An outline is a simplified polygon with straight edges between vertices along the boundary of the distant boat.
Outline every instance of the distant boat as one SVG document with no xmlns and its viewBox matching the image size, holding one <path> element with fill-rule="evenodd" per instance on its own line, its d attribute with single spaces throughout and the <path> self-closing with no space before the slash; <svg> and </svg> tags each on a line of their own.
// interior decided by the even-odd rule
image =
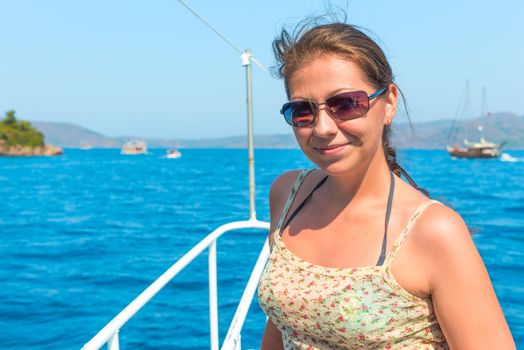
<svg viewBox="0 0 524 350">
<path fill-rule="evenodd" d="M 146 142 L 139 140 L 132 140 L 124 144 L 124 145 L 121 150 L 121 154 L 128 155 L 132 155 L 147 154 L 147 146 Z"/>
<path fill-rule="evenodd" d="M 504 143 L 500 144 L 486 140 L 483 135 L 483 128 L 480 124 L 477 128 L 481 136 L 479 142 L 472 142 L 465 138 L 463 142 L 463 146 L 446 146 L 446 150 L 452 157 L 461 158 L 496 158 L 501 155 Z M 464 93 L 463 116 L 469 117 L 469 82 L 467 80 Z M 450 140 L 457 128 L 458 113 L 456 119 L 453 123 L 450 132 Z M 482 115 L 485 115 L 485 89 L 483 89 L 482 104 Z"/>
<path fill-rule="evenodd" d="M 471 142 L 467 140 L 464 140 L 465 147 L 455 147 L 447 146 L 446 149 L 450 155 L 459 158 L 495 158 L 500 156 L 502 152 L 503 145 L 487 141 L 482 137 L 479 142 Z"/>
<path fill-rule="evenodd" d="M 93 147 L 94 146 L 89 143 L 85 141 L 82 141 L 81 144 L 80 149 L 83 150 L 89 150 L 93 148 Z"/>
<path fill-rule="evenodd" d="M 168 149 L 167 152 L 166 157 L 172 159 L 180 158 L 182 156 L 181 152 L 175 149 Z"/>
</svg>

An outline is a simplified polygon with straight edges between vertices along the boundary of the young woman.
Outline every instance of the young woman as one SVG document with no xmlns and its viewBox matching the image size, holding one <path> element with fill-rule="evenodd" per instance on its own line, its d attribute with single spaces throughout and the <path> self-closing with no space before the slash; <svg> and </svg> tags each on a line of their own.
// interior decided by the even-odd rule
<svg viewBox="0 0 524 350">
<path fill-rule="evenodd" d="M 515 345 L 480 256 L 461 217 L 451 209 L 425 196 L 397 163 L 394 150 L 389 144 L 390 126 L 395 116 L 399 91 L 393 80 L 393 74 L 384 54 L 377 44 L 361 31 L 348 24 L 335 23 L 300 29 L 294 38 L 285 31 L 273 43 L 289 100 L 280 111 L 291 126 L 302 151 L 319 168 L 309 171 L 293 171 L 283 174 L 274 181 L 270 193 L 271 233 L 271 252 L 267 266 L 259 285 L 259 302 L 269 318 L 262 342 L 262 349 L 515 349 Z M 411 184 L 400 179 L 402 173 Z"/>
</svg>

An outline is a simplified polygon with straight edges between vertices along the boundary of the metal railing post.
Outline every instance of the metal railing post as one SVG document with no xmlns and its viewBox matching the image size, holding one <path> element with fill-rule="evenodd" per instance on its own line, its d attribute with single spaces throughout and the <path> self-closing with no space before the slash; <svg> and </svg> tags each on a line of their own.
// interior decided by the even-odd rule
<svg viewBox="0 0 524 350">
<path fill-rule="evenodd" d="M 237 349 L 240 345 L 240 339 L 239 337 L 244 323 L 251 305 L 251 302 L 257 289 L 258 283 L 266 264 L 270 249 L 267 239 L 261 251 L 253 269 L 251 275 L 245 288 L 225 338 L 222 348 L 224 350 Z"/>
<path fill-rule="evenodd" d="M 216 240 L 209 246 L 208 253 L 208 263 L 209 285 L 209 310 L 210 332 L 210 350 L 219 350 L 218 319 L 217 282 L 216 250 Z"/>
<path fill-rule="evenodd" d="M 233 350 L 241 350 L 241 334 L 238 334 L 237 338 L 236 336 L 235 349 Z"/>
<path fill-rule="evenodd" d="M 107 344 L 108 350 L 119 350 L 119 331 L 118 331 L 109 339 Z"/>
<path fill-rule="evenodd" d="M 250 215 L 249 213 L 250 220 L 256 220 L 255 193 L 255 182 L 254 159 L 254 145 L 253 122 L 252 92 L 251 69 L 251 63 L 252 55 L 250 50 L 245 50 L 241 55 L 242 64 L 245 68 L 246 78 L 246 91 L 247 113 L 247 129 L 248 161 L 249 183 Z"/>
</svg>

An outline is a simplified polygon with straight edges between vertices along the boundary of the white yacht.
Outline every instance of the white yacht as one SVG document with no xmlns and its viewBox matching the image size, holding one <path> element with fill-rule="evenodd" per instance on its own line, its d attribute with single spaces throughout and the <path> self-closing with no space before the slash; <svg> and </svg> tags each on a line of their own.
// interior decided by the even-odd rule
<svg viewBox="0 0 524 350">
<path fill-rule="evenodd" d="M 132 140 L 126 143 L 125 143 L 121 150 L 121 154 L 126 155 L 130 155 L 147 154 L 147 144 L 145 141 L 139 140 Z"/>
<path fill-rule="evenodd" d="M 176 149 L 168 149 L 166 153 L 166 158 L 173 159 L 180 158 L 182 155 L 180 151 Z"/>
</svg>

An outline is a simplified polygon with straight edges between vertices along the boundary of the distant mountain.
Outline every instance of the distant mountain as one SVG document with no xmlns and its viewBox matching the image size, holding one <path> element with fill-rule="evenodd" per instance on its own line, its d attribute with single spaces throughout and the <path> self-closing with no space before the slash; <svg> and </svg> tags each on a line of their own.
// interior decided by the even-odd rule
<svg viewBox="0 0 524 350">
<path fill-rule="evenodd" d="M 449 120 L 442 120 L 420 123 L 413 123 L 413 132 L 408 123 L 394 124 L 393 133 L 393 138 L 395 146 L 399 148 L 432 149 L 439 149 L 443 148 L 448 144 L 455 145 L 461 145 L 465 137 L 471 141 L 479 140 L 483 135 L 487 140 L 498 143 L 505 143 L 505 148 L 514 149 L 524 149 L 524 116 L 520 116 L 510 113 L 504 112 L 470 119 L 460 122 Z M 455 131 L 450 134 L 452 127 Z M 479 126 L 483 128 L 479 132 Z"/>
<path fill-rule="evenodd" d="M 120 148 L 128 141 L 134 139 L 140 139 L 145 141 L 150 148 L 246 148 L 246 136 L 234 136 L 218 138 L 200 139 L 162 139 L 144 138 L 136 136 L 129 136 L 109 137 L 102 134 L 74 124 L 50 122 L 32 121 L 31 123 L 40 131 L 45 135 L 47 143 L 66 148 L 79 148 L 83 145 L 87 145 L 97 148 Z M 297 148 L 297 144 L 292 134 L 285 134 L 283 135 L 256 135 L 254 141 L 257 148 Z"/>
<path fill-rule="evenodd" d="M 46 142 L 58 146 L 65 148 L 79 148 L 83 143 L 91 145 L 98 148 L 116 148 L 121 147 L 121 143 L 117 140 L 74 124 L 68 123 L 44 122 L 36 121 L 32 121 L 31 124 L 44 134 Z"/>
<path fill-rule="evenodd" d="M 449 143 L 460 144 L 465 137 L 471 140 L 478 140 L 483 133 L 488 140 L 496 142 L 506 142 L 506 148 L 517 149 L 524 149 L 524 116 L 517 116 L 511 113 L 497 113 L 492 115 L 469 119 L 460 123 L 448 120 L 414 123 L 411 130 L 409 123 L 394 123 L 392 139 L 395 146 L 399 148 L 432 149 L 442 149 Z M 31 122 L 36 128 L 45 134 L 47 143 L 66 148 L 78 148 L 82 145 L 89 145 L 96 148 L 119 148 L 126 142 L 132 139 L 141 139 L 147 142 L 150 148 L 246 148 L 246 136 L 234 136 L 219 138 L 195 139 L 151 139 L 132 136 L 108 137 L 104 135 L 70 123 L 36 122 Z M 282 135 L 256 135 L 254 142 L 256 148 L 296 148 L 297 144 L 292 133 Z M 450 136 L 450 129 L 454 126 L 455 132 Z M 482 134 L 477 127 L 481 125 L 483 129 Z"/>
</svg>

